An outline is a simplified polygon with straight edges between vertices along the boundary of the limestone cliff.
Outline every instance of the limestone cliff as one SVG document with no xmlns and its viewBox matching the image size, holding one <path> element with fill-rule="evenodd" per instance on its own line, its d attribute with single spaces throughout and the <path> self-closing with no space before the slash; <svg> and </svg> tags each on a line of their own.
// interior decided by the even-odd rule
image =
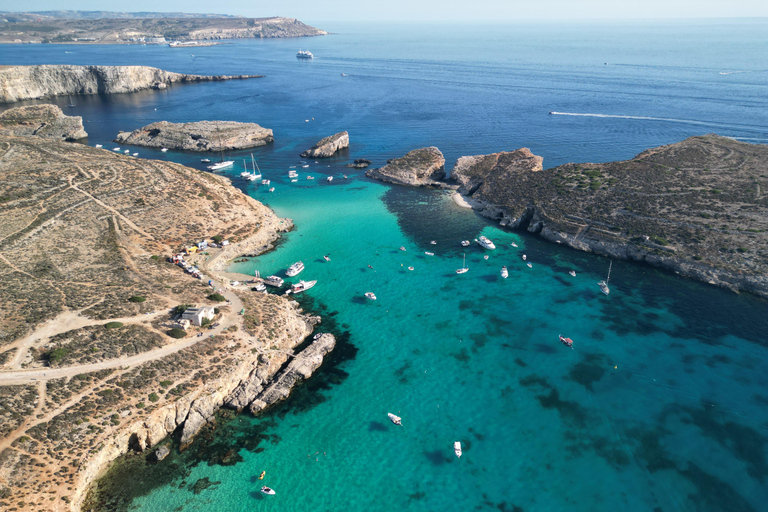
<svg viewBox="0 0 768 512">
<path fill-rule="evenodd" d="M 347 131 L 343 131 L 322 139 L 311 148 L 301 153 L 301 156 L 305 158 L 327 158 L 332 156 L 340 150 L 349 147 L 349 135 Z"/>
<path fill-rule="evenodd" d="M 52 105 L 35 105 L 9 109 L 0 114 L 0 132 L 9 135 L 34 136 L 63 141 L 73 141 L 85 138 L 89 135 L 85 132 L 81 116 L 66 116 L 58 106 Z"/>
<path fill-rule="evenodd" d="M 383 167 L 366 171 L 366 176 L 391 183 L 416 186 L 435 186 L 442 187 L 446 184 L 442 181 L 445 177 L 445 159 L 437 147 L 414 149 L 401 158 L 392 159 Z"/>
<path fill-rule="evenodd" d="M 46 98 L 71 94 L 101 94 L 128 93 L 151 88 L 162 89 L 175 83 L 187 83 L 236 79 L 255 78 L 260 75 L 245 75 L 231 76 L 227 75 L 205 76 L 176 73 L 145 66 L 86 66 L 64 65 L 34 65 L 32 66 L 9 66 L 0 68 L 0 103 L 9 103 L 24 100 Z"/>
<path fill-rule="evenodd" d="M 256 147 L 264 145 L 274 140 L 272 130 L 253 123 L 245 123 L 226 121 L 204 121 L 188 123 L 173 123 L 161 121 L 130 132 L 120 132 L 114 141 L 123 144 L 128 144 L 152 147 L 163 147 L 171 149 L 194 151 L 209 151 L 232 150 Z"/>
</svg>

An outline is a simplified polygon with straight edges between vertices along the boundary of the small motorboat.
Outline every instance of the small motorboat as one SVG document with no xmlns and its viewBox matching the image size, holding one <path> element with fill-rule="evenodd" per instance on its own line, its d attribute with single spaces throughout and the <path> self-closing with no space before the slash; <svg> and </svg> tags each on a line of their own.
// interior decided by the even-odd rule
<svg viewBox="0 0 768 512">
<path fill-rule="evenodd" d="M 457 442 L 454 442 L 454 451 L 457 457 L 460 458 L 462 455 L 462 451 L 461 444 L 459 441 L 455 441 Z"/>
<path fill-rule="evenodd" d="M 270 495 L 274 495 L 276 494 L 274 490 L 266 486 L 264 486 L 259 490 L 264 494 Z"/>
<path fill-rule="evenodd" d="M 559 335 L 559 340 L 565 345 L 569 347 L 573 348 L 573 340 L 570 338 L 565 337 L 561 335 Z"/>
<path fill-rule="evenodd" d="M 95 147 L 97 148 L 101 148 L 104 146 L 101 144 L 96 144 Z"/>
<path fill-rule="evenodd" d="M 488 260 L 489 258 L 489 256 L 488 255 L 484 255 L 484 260 Z"/>
<path fill-rule="evenodd" d="M 301 166 L 304 168 L 308 168 L 310 166 L 307 164 Z"/>
<path fill-rule="evenodd" d="M 404 246 L 400 246 L 399 250 L 400 249 L 402 251 L 406 251 L 406 248 Z"/>
<path fill-rule="evenodd" d="M 575 270 L 570 270 L 568 273 L 573 277 L 577 276 L 576 275 L 576 274 Z"/>
<path fill-rule="evenodd" d="M 500 273 L 501 277 L 506 279 L 508 276 L 508 270 L 506 266 L 503 266 Z"/>
<path fill-rule="evenodd" d="M 295 183 L 298 182 L 298 179 L 294 179 L 296 178 L 292 179 L 291 180 L 290 179 L 291 183 Z"/>
<path fill-rule="evenodd" d="M 258 292 L 262 292 L 266 291 L 266 286 L 263 282 L 259 282 L 255 284 L 255 286 L 251 289 L 254 291 Z"/>
<path fill-rule="evenodd" d="M 430 242 L 431 245 L 435 245 L 438 243 L 434 240 L 433 240 L 431 241 Z"/>
<path fill-rule="evenodd" d="M 348 178 L 347 175 L 343 175 L 343 178 L 346 179 Z"/>
<path fill-rule="evenodd" d="M 464 240 L 460 242 L 463 247 L 468 247 L 470 245 L 470 241 L 468 240 Z"/>
<path fill-rule="evenodd" d="M 409 271 L 413 271 L 414 269 L 414 267 L 413 266 L 409 266 L 408 269 Z"/>
<path fill-rule="evenodd" d="M 395 425 L 402 426 L 401 419 L 401 418 L 392 413 L 388 413 L 388 416 L 389 418 Z"/>
<path fill-rule="evenodd" d="M 376 295 L 372 292 L 367 292 L 364 294 L 367 299 L 376 301 L 377 299 Z"/>
<path fill-rule="evenodd" d="M 161 152 L 167 152 L 168 150 L 167 148 L 163 148 L 162 147 Z"/>
<path fill-rule="evenodd" d="M 529 262 L 528 261 L 527 266 L 530 268 L 532 268 L 532 264 Z"/>
<path fill-rule="evenodd" d="M 130 150 L 124 150 L 125 155 L 126 154 L 130 154 Z"/>
<path fill-rule="evenodd" d="M 270 192 L 274 192 L 275 191 L 275 187 L 270 187 L 268 191 Z"/>
<path fill-rule="evenodd" d="M 432 252 L 425 251 L 425 255 L 432 256 L 434 256 L 434 253 Z"/>
<path fill-rule="evenodd" d="M 271 181 L 268 179 L 262 179 L 262 185 L 270 185 Z"/>
<path fill-rule="evenodd" d="M 119 147 L 115 147 L 114 149 L 113 147 L 113 151 L 118 152 L 120 151 L 120 148 Z"/>
<path fill-rule="evenodd" d="M 313 180 L 316 179 L 312 176 L 307 176 L 307 180 Z"/>
<path fill-rule="evenodd" d="M 136 157 L 140 154 L 138 152 L 134 152 L 132 155 L 132 156 Z"/>
<path fill-rule="evenodd" d="M 342 78 L 343 77 L 344 77 L 348 76 L 344 73 L 341 73 Z"/>
<path fill-rule="evenodd" d="M 330 262 L 331 260 L 329 256 L 330 255 L 324 255 L 323 258 L 325 261 Z"/>
<path fill-rule="evenodd" d="M 511 245 L 513 247 L 518 247 L 518 245 L 516 243 L 512 242 Z"/>
<path fill-rule="evenodd" d="M 527 257 L 524 253 L 522 256 L 522 260 L 524 260 L 524 262 L 527 258 Z"/>
<path fill-rule="evenodd" d="M 303 280 L 298 283 L 291 286 L 290 293 L 295 294 L 300 293 L 309 289 L 316 285 L 317 280 L 309 281 L 303 281 Z"/>
<path fill-rule="evenodd" d="M 331 182 L 333 181 L 333 177 L 331 176 L 329 176 L 326 178 L 327 182 Z"/>
<path fill-rule="evenodd" d="M 201 159 L 201 162 L 204 163 L 210 163 L 211 161 L 211 160 L 207 158 L 205 158 Z"/>
</svg>

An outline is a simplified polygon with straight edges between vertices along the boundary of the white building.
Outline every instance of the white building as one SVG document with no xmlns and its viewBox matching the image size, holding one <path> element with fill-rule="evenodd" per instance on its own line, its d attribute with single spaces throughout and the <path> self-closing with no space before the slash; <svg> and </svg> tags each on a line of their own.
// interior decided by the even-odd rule
<svg viewBox="0 0 768 512">
<path fill-rule="evenodd" d="M 186 320 L 190 321 L 193 325 L 197 326 L 201 326 L 204 319 L 213 320 L 215 315 L 214 308 L 210 307 L 196 307 L 194 308 L 189 308 L 184 312 L 182 316 L 182 320 Z"/>
</svg>

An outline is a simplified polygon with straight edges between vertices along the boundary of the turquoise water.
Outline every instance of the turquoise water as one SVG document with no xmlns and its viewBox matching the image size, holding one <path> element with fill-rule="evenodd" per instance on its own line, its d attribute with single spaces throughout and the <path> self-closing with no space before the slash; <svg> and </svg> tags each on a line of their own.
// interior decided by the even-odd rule
<svg viewBox="0 0 768 512">
<path fill-rule="evenodd" d="M 227 173 L 236 185 L 297 224 L 277 250 L 232 268 L 242 272 L 279 273 L 299 259 L 307 266 L 301 278 L 319 280 L 299 301 L 325 318 L 322 328 L 336 333 L 341 341 L 323 369 L 284 403 L 258 419 L 243 414 L 199 439 L 191 450 L 125 475 L 112 490 L 113 499 L 141 511 L 337 510 L 670 511 L 757 511 L 768 498 L 767 304 L 629 262 L 613 262 L 610 297 L 603 296 L 595 283 L 606 275 L 609 261 L 505 230 L 456 206 L 444 192 L 385 186 L 343 166 L 353 158 L 368 157 L 377 165 L 416 147 L 437 144 L 451 166 L 456 157 L 528 146 L 548 165 L 629 158 L 643 149 L 712 131 L 754 142 L 768 141 L 768 63 L 766 19 L 614 25 L 341 25 L 328 28 L 338 35 L 310 40 L 242 41 L 188 52 L 151 47 L 30 46 L 0 49 L 1 62 L 143 64 L 196 73 L 265 73 L 267 79 L 171 87 L 168 91 L 106 97 L 78 97 L 74 113 L 84 116 L 91 143 L 107 143 L 118 132 L 162 119 L 188 121 L 214 117 L 257 122 L 275 130 L 276 143 L 253 152 L 275 192 L 240 181 L 237 167 Z M 326 134 L 348 128 L 353 142 L 348 152 L 327 161 L 301 163 L 297 154 Z M 142 156 L 168 159 L 202 168 L 199 155 L 137 149 Z M 499 247 L 491 252 L 458 244 L 483 233 Z M 319 57 L 312 62 L 295 62 L 297 47 L 308 47 Z M 217 483 L 195 495 L 190 489 L 201 477 Z M 573 351 L 558 343 L 559 332 L 575 340 Z M 286 171 L 294 164 L 302 177 L 290 184 Z M 460 461 L 453 454 L 452 443 L 459 440 L 465 449 Z M 403 417 L 403 428 L 389 423 L 387 411 Z M 266 498 L 257 491 L 264 483 L 278 492 Z M 470 272 L 456 276 L 465 253 Z M 233 154 L 239 167 L 250 151 Z M 376 292 L 375 303 L 362 298 L 365 291 Z M 502 265 L 509 266 L 509 279 L 498 276 Z M 588 116 L 547 115 L 550 110 Z"/>
</svg>

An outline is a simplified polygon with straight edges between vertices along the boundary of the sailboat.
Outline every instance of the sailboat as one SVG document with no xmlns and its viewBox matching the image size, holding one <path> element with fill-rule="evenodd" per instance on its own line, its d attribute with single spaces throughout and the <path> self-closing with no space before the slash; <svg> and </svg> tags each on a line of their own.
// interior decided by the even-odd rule
<svg viewBox="0 0 768 512">
<path fill-rule="evenodd" d="M 71 95 L 68 95 L 69 101 L 69 105 L 68 103 L 67 107 L 74 107 L 76 106 L 73 101 Z"/>
<path fill-rule="evenodd" d="M 220 162 L 207 166 L 207 170 L 216 171 L 224 169 L 230 167 L 234 164 L 234 161 L 223 161 L 223 148 L 221 143 L 220 134 L 218 137 L 219 141 L 220 153 Z M 218 126 L 217 122 L 217 136 L 219 132 Z"/>
<path fill-rule="evenodd" d="M 609 295 L 610 291 L 608 284 L 608 282 L 610 278 L 610 274 L 612 265 L 612 260 L 609 265 L 609 269 L 608 274 L 606 280 L 602 281 L 600 281 L 597 283 L 600 288 L 602 293 L 606 295 Z"/>
<path fill-rule="evenodd" d="M 457 275 L 458 274 L 462 274 L 465 273 L 469 270 L 466 266 L 465 261 L 465 253 L 463 256 L 463 263 L 462 268 L 456 270 Z"/>
<path fill-rule="evenodd" d="M 256 163 L 252 153 L 251 154 L 252 163 L 253 169 L 253 175 L 255 180 L 260 179 L 262 178 L 262 174 Z M 258 172 L 257 174 L 257 170 L 258 168 Z"/>
</svg>

